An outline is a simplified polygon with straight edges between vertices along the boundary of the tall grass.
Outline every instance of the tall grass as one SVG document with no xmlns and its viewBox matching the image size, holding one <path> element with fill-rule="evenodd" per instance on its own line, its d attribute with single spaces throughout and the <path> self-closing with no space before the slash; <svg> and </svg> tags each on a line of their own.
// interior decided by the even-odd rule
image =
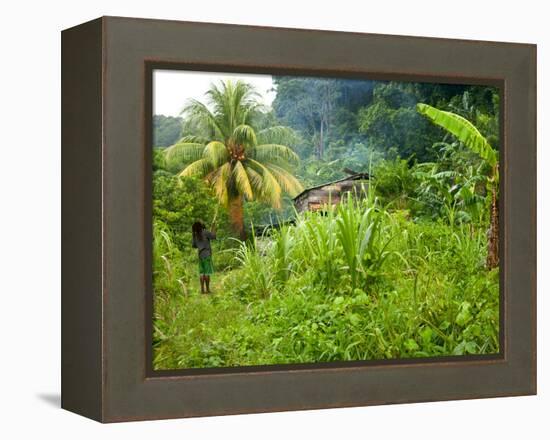
<svg viewBox="0 0 550 440">
<path fill-rule="evenodd" d="M 412 221 L 404 211 L 388 212 L 370 195 L 364 198 L 347 198 L 338 207 L 326 206 L 323 213 L 305 213 L 298 216 L 295 224 L 256 236 L 228 251 L 234 262 L 233 270 L 213 275 L 219 286 L 213 296 L 201 296 L 192 292 L 187 297 L 177 280 L 186 282 L 173 258 L 179 258 L 170 246 L 169 231 L 159 230 L 155 264 L 161 294 L 157 297 L 155 327 L 155 368 L 173 368 L 286 363 L 494 353 L 499 351 L 498 270 L 487 272 L 484 267 L 486 237 L 483 229 L 467 224 L 451 224 L 445 219 L 438 221 Z"/>
<path fill-rule="evenodd" d="M 153 226 L 153 277 L 156 295 L 174 295 L 182 292 L 188 294 L 189 275 L 185 268 L 184 260 L 181 253 L 172 240 L 172 234 L 169 228 L 161 222 L 155 222 Z"/>
<path fill-rule="evenodd" d="M 334 209 L 328 209 L 326 217 L 312 212 L 307 212 L 299 216 L 296 227 L 293 232 L 295 236 L 294 259 L 297 263 L 297 273 L 303 273 L 312 269 L 313 277 L 313 281 L 317 284 L 324 286 L 327 291 L 331 291 L 334 287 L 338 278 L 338 271 L 339 265 L 342 260 L 342 253 L 336 237 L 337 226 Z"/>
<path fill-rule="evenodd" d="M 248 242 L 242 241 L 236 249 L 234 258 L 245 270 L 240 271 L 239 291 L 246 297 L 255 296 L 266 297 L 273 290 L 276 273 L 271 265 L 267 267 L 265 259 L 260 252 L 258 239 L 254 233 L 252 239 Z"/>
<path fill-rule="evenodd" d="M 378 274 L 385 260 L 391 253 L 386 249 L 393 238 L 387 233 L 391 228 L 392 217 L 385 217 L 385 212 L 378 209 L 376 200 L 372 192 L 364 199 L 358 199 L 349 195 L 338 207 L 338 237 L 345 256 L 346 266 L 351 278 L 352 289 L 356 288 L 360 278 L 364 289 L 368 289 L 368 282 Z"/>
</svg>

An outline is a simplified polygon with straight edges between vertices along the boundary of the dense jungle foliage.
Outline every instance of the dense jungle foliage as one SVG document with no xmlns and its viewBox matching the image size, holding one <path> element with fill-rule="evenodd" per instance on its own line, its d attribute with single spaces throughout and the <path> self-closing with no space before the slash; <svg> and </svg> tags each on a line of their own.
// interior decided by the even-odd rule
<svg viewBox="0 0 550 440">
<path fill-rule="evenodd" d="M 180 119 L 155 115 L 153 163 L 154 369 L 170 369 L 483 354 L 499 352 L 499 272 L 490 255 L 498 228 L 494 218 L 498 204 L 499 93 L 491 87 L 289 77 L 274 77 L 276 96 L 270 109 L 257 105 L 258 94 L 244 83 L 226 83 L 213 87 L 203 100 L 188 102 Z M 323 213 L 296 213 L 291 198 L 306 188 L 344 177 L 346 169 L 372 175 L 363 199 L 349 196 L 338 206 L 327 206 Z M 196 250 L 191 248 L 191 224 L 200 219 L 209 227 L 215 220 L 218 239 L 212 242 L 215 272 L 212 278 L 212 294 L 200 294 Z"/>
</svg>

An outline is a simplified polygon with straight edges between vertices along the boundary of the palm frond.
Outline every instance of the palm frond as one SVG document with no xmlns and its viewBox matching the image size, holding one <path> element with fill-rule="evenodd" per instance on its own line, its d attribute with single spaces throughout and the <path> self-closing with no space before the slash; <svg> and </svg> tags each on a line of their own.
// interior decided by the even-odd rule
<svg viewBox="0 0 550 440">
<path fill-rule="evenodd" d="M 261 201 L 269 201 L 264 199 L 263 189 L 263 178 L 259 173 L 249 166 L 244 166 L 245 170 L 247 174 L 252 190 L 254 194 L 254 198 Z"/>
<path fill-rule="evenodd" d="M 226 147 L 222 142 L 216 141 L 212 141 L 205 146 L 203 152 L 203 157 L 211 161 L 211 162 L 214 167 L 218 167 L 225 163 L 229 161 L 230 157 Z"/>
<path fill-rule="evenodd" d="M 179 176 L 184 177 L 190 177 L 194 176 L 196 177 L 203 178 L 213 170 L 213 166 L 210 160 L 206 159 L 207 158 L 202 158 L 190 164 L 179 173 Z"/>
<path fill-rule="evenodd" d="M 240 124 L 250 124 L 250 122 L 259 112 L 266 111 L 266 106 L 258 102 L 255 102 L 248 105 L 247 108 L 242 111 L 241 115 Z"/>
<path fill-rule="evenodd" d="M 236 144 L 243 145 L 248 147 L 252 147 L 257 144 L 256 135 L 254 129 L 250 126 L 246 124 L 241 124 L 236 127 L 233 132 L 232 137 Z"/>
<path fill-rule="evenodd" d="M 253 193 L 249 179 L 245 169 L 240 161 L 238 161 L 233 165 L 232 175 L 236 187 L 240 194 L 242 194 L 249 200 L 253 200 Z"/>
<path fill-rule="evenodd" d="M 268 204 L 273 204 L 273 195 L 269 184 L 265 185 L 264 178 L 261 173 L 257 172 L 255 169 L 250 166 L 244 166 L 247 173 L 254 196 L 254 199 Z"/>
<path fill-rule="evenodd" d="M 185 135 L 176 143 L 189 143 L 202 144 L 204 145 L 208 143 L 208 139 L 203 136 L 197 135 Z"/>
<path fill-rule="evenodd" d="M 245 82 L 241 80 L 234 81 L 227 81 L 226 84 L 231 87 L 231 93 L 227 93 L 230 98 L 233 108 L 242 110 L 244 112 L 248 111 L 252 107 L 257 106 L 257 100 L 260 96 L 260 95 L 251 84 Z"/>
<path fill-rule="evenodd" d="M 255 160 L 262 162 L 279 162 L 283 161 L 294 165 L 298 164 L 300 160 L 298 155 L 289 147 L 284 145 L 274 144 L 265 144 L 256 146 L 253 151 L 252 156 Z"/>
<path fill-rule="evenodd" d="M 231 115 L 232 111 L 230 101 L 227 96 L 232 88 L 230 84 L 220 81 L 219 85 L 212 83 L 206 94 L 210 104 L 213 109 L 213 113 L 217 116 L 219 124 L 223 126 L 224 140 L 232 133 Z"/>
<path fill-rule="evenodd" d="M 262 197 L 266 202 L 271 204 L 274 208 L 279 209 L 281 205 L 281 187 L 271 171 L 261 163 L 253 159 L 247 159 L 245 162 L 245 166 L 249 166 L 262 177 L 262 185 L 263 189 L 262 193 Z"/>
<path fill-rule="evenodd" d="M 181 113 L 186 115 L 189 119 L 203 124 L 210 128 L 217 137 L 224 138 L 226 137 L 227 133 L 226 127 L 222 125 L 216 115 L 210 111 L 208 107 L 203 103 L 195 99 L 190 99 Z"/>
<path fill-rule="evenodd" d="M 296 132 L 292 129 L 288 127 L 282 126 L 273 126 L 259 131 L 257 134 L 257 139 L 259 144 L 271 144 L 290 145 L 294 145 L 299 142 L 299 137 Z"/>
<path fill-rule="evenodd" d="M 173 164 L 180 164 L 188 162 L 197 160 L 201 158 L 204 148 L 204 144 L 198 143 L 191 143 L 183 142 L 181 143 L 177 143 L 167 148 L 163 152 L 164 156 L 167 162 Z"/>
<path fill-rule="evenodd" d="M 296 177 L 283 168 L 274 164 L 265 164 L 266 168 L 272 173 L 277 180 L 283 191 L 293 197 L 303 191 L 303 187 Z"/>
<path fill-rule="evenodd" d="M 248 122 L 250 110 L 257 106 L 257 99 L 259 95 L 251 85 L 240 80 L 234 81 L 229 80 L 224 82 L 222 80 L 219 85 L 212 84 L 207 94 L 208 98 L 220 125 L 223 125 L 224 138 L 227 139 L 238 125 L 244 124 Z"/>
<path fill-rule="evenodd" d="M 228 185 L 231 174 L 231 163 L 226 163 L 211 173 L 210 182 L 218 200 L 222 205 L 227 206 L 229 199 Z"/>
</svg>

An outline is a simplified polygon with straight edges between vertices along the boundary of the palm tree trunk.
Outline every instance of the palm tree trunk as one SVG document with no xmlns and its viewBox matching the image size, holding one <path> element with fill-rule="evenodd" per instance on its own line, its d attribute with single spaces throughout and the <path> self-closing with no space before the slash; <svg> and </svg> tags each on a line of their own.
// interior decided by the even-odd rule
<svg viewBox="0 0 550 440">
<path fill-rule="evenodd" d="M 242 196 L 236 196 L 229 201 L 229 217 L 232 227 L 234 231 L 242 241 L 246 239 L 246 234 L 244 228 L 243 204 L 243 200 Z"/>
<path fill-rule="evenodd" d="M 488 233 L 488 251 L 486 265 L 488 269 L 496 268 L 499 264 L 499 216 L 498 199 L 496 194 L 497 192 L 495 188 L 493 188 L 492 193 L 491 208 L 491 212 L 490 227 Z"/>
</svg>

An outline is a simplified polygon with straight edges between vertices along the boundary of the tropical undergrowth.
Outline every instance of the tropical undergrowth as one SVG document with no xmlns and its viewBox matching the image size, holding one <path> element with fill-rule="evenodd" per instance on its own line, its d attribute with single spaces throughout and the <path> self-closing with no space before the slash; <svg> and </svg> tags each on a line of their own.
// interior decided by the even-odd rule
<svg viewBox="0 0 550 440">
<path fill-rule="evenodd" d="M 498 269 L 486 270 L 485 265 L 487 242 L 485 228 L 445 218 L 413 218 L 409 210 L 391 209 L 392 203 L 382 203 L 374 197 L 375 191 L 369 191 L 365 198 L 348 198 L 337 207 L 327 206 L 323 213 L 305 213 L 297 216 L 295 223 L 254 235 L 246 242 L 239 241 L 214 255 L 214 263 L 223 262 L 213 279 L 214 294 L 201 296 L 196 287 L 196 264 L 173 245 L 169 230 L 159 225 L 155 226 L 154 271 L 155 290 L 154 313 L 154 368 L 164 369 L 406 358 L 495 353 L 499 351 L 499 308 Z"/>
</svg>

